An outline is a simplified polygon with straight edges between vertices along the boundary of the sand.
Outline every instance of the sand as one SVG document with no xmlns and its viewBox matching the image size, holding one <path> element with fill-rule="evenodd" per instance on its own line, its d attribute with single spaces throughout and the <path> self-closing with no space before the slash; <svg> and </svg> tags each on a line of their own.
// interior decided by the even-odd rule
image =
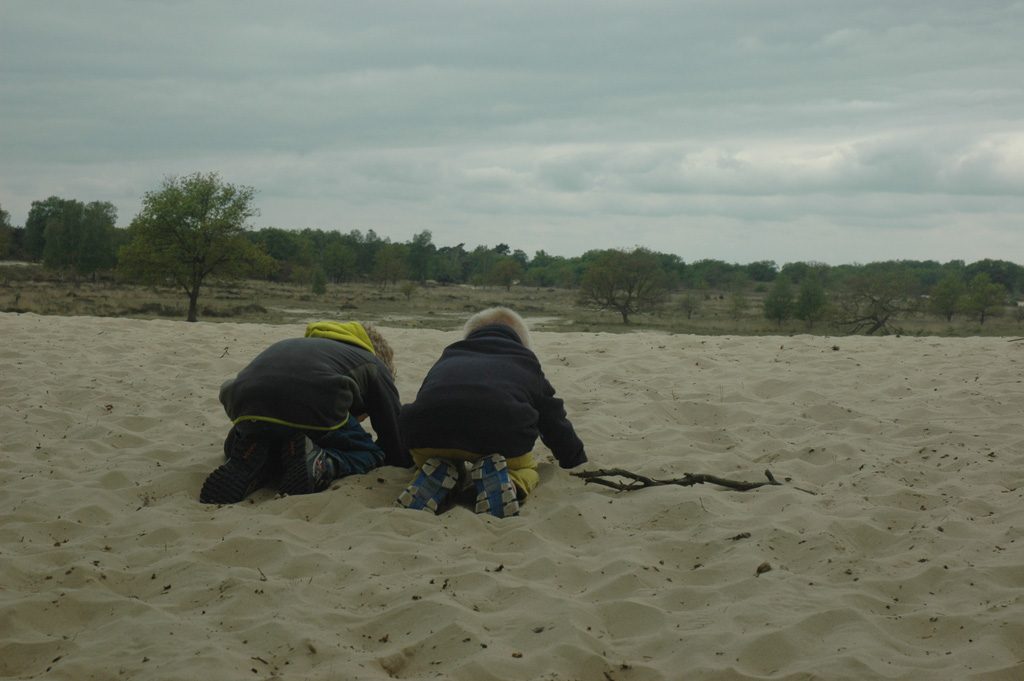
<svg viewBox="0 0 1024 681">
<path fill-rule="evenodd" d="M 710 485 L 617 491 L 589 484 L 557 467 L 542 446 L 542 485 L 516 518 L 498 520 L 460 507 L 439 516 L 392 506 L 410 473 L 393 467 L 342 480 L 322 494 L 282 498 L 269 489 L 236 506 L 202 506 L 196 499 L 205 476 L 219 463 L 227 421 L 217 400 L 217 387 L 270 342 L 302 333 L 302 327 L 0 314 L 0 510 L 0 677 L 24 679 L 408 679 L 598 681 L 702 679 L 1024 679 L 1024 343 L 1001 338 L 715 337 L 658 334 L 535 333 L 535 348 L 588 449 L 591 462 L 578 470 L 619 467 L 659 478 L 699 472 L 758 482 L 769 469 L 783 484 L 741 493 Z M 385 328 L 396 351 L 400 391 L 407 402 L 453 332 Z"/>
</svg>

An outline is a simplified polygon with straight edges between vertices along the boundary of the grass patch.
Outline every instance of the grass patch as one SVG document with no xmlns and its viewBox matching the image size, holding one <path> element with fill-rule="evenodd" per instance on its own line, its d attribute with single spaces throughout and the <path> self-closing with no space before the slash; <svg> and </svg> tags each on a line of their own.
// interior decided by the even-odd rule
<svg viewBox="0 0 1024 681">
<path fill-rule="evenodd" d="M 790 335 L 794 334 L 845 335 L 822 321 L 811 327 L 795 319 L 780 326 L 762 317 L 762 302 L 766 293 L 751 287 L 747 295 L 749 306 L 738 317 L 724 291 L 675 292 L 656 313 L 631 315 L 631 325 L 623 325 L 619 314 L 577 306 L 577 291 L 553 288 L 452 286 L 402 284 L 385 289 L 366 283 L 328 284 L 324 294 L 313 294 L 308 286 L 256 281 L 211 282 L 200 292 L 200 320 L 280 324 L 301 324 L 324 319 L 370 321 L 384 326 L 458 330 L 469 315 L 488 306 L 507 305 L 525 316 L 534 330 L 621 333 L 636 330 L 654 330 L 672 334 L 722 335 Z M 179 288 L 125 285 L 112 281 L 67 281 L 34 265 L 0 266 L 0 311 L 72 316 L 81 315 L 138 318 L 186 319 L 187 300 Z M 920 313 L 900 320 L 896 325 L 904 335 L 954 336 L 1024 336 L 1024 315 L 1021 310 L 1008 307 L 982 324 L 957 317 L 951 322 Z M 687 313 L 687 300 L 692 305 L 694 297 L 699 297 L 699 306 Z"/>
</svg>

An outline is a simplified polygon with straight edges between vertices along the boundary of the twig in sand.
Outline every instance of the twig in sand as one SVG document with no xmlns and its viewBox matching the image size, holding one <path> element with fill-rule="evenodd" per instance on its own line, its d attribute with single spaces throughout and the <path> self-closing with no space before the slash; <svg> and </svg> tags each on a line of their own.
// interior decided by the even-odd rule
<svg viewBox="0 0 1024 681">
<path fill-rule="evenodd" d="M 651 487 L 668 485 L 689 486 L 708 483 L 739 491 L 747 491 L 764 486 L 784 484 L 775 479 L 769 470 L 764 471 L 767 480 L 762 482 L 754 482 L 740 481 L 723 478 L 713 475 L 684 473 L 683 477 L 672 479 L 655 479 L 618 468 L 579 472 L 570 474 L 584 480 L 585 483 L 592 483 L 606 486 L 619 491 L 629 491 Z M 626 478 L 629 482 L 608 479 L 613 477 Z"/>
</svg>

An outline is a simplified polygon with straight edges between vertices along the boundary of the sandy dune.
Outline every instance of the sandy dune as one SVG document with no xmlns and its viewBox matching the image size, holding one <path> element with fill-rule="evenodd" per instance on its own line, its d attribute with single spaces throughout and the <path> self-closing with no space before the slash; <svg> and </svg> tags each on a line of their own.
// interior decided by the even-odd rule
<svg viewBox="0 0 1024 681">
<path fill-rule="evenodd" d="M 620 492 L 585 483 L 545 460 L 542 485 L 518 518 L 498 520 L 459 508 L 438 517 L 391 506 L 410 473 L 393 467 L 338 482 L 325 494 L 281 498 L 268 489 L 236 507 L 210 507 L 196 501 L 203 478 L 218 462 L 226 424 L 216 389 L 268 343 L 302 333 L 302 327 L 0 315 L 0 677 L 23 679 L 408 679 L 598 681 L 705 679 L 995 679 L 1024 680 L 1024 343 L 1004 339 L 733 337 L 535 333 L 535 348 L 591 455 L 586 469 L 621 467 L 658 478 L 691 472 L 760 481 L 766 468 L 787 484 L 738 493 L 710 485 Z M 427 369 L 455 333 L 388 328 L 399 366 L 401 395 L 410 401 Z"/>
</svg>

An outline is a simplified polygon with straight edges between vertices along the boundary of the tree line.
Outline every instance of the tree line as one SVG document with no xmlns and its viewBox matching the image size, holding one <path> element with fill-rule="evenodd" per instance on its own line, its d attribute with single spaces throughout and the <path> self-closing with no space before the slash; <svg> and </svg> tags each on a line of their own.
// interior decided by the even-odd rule
<svg viewBox="0 0 1024 681">
<path fill-rule="evenodd" d="M 160 187 L 144 194 L 141 209 L 126 229 L 116 227 L 117 213 L 112 203 L 51 197 L 33 202 L 23 227 L 14 227 L 0 205 L 0 259 L 31 260 L 71 278 L 114 277 L 123 282 L 166 284 L 177 287 L 188 298 L 188 320 L 196 320 L 201 289 L 212 280 L 245 277 L 302 284 L 321 294 L 328 283 L 373 282 L 383 288 L 421 283 L 548 287 L 577 290 L 580 304 L 616 312 L 627 325 L 635 315 L 656 310 L 672 297 L 687 316 L 695 313 L 709 290 L 728 297 L 728 309 L 739 318 L 756 298 L 766 318 L 781 326 L 786 320 L 800 319 L 810 328 L 824 320 L 856 334 L 894 331 L 896 321 L 907 314 L 925 312 L 950 321 L 958 314 L 981 322 L 1022 294 L 1024 267 L 1005 260 L 935 262 L 906 260 L 834 266 L 812 262 L 775 263 L 769 260 L 740 264 L 711 259 L 686 262 L 679 256 L 642 248 L 590 250 L 571 258 L 538 251 L 531 256 L 502 242 L 494 246 L 436 245 L 429 229 L 414 235 L 408 242 L 395 242 L 372 231 L 264 228 L 251 230 L 249 222 L 256 214 L 253 188 L 226 183 L 216 173 L 198 174 L 166 178 Z"/>
</svg>

